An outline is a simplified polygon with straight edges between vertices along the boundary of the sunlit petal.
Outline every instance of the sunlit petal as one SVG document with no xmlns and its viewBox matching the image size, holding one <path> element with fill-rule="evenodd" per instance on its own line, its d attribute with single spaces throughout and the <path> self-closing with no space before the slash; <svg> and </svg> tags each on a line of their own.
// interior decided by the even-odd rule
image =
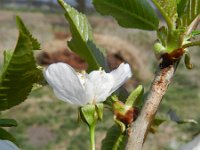
<svg viewBox="0 0 200 150">
<path fill-rule="evenodd" d="M 87 74 L 85 73 L 80 73 L 78 72 L 76 73 L 82 86 L 84 87 L 85 86 L 85 82 Z"/>
<path fill-rule="evenodd" d="M 106 100 L 106 99 L 110 94 L 110 92 L 113 86 L 113 79 L 112 75 L 108 74 L 110 73 L 105 73 L 105 71 L 92 71 L 88 76 L 88 78 L 93 85 L 94 93 L 94 101 L 97 102 L 101 102 Z"/>
<path fill-rule="evenodd" d="M 130 78 L 131 78 L 132 74 L 132 72 L 129 64 L 121 63 L 119 67 L 118 68 L 114 70 L 110 73 L 113 78 L 114 82 L 113 86 L 110 92 L 111 92 L 111 93 L 115 91 L 121 86 Z"/>
<path fill-rule="evenodd" d="M 62 63 L 57 63 L 51 65 L 45 70 L 44 75 L 47 81 L 53 88 L 55 95 L 60 99 L 67 102 L 81 106 L 83 106 L 89 103 L 91 104 L 91 103 L 95 104 L 96 103 L 105 101 L 108 96 L 109 96 L 123 84 L 128 79 L 132 76 L 131 67 L 127 64 L 122 63 L 118 68 L 110 73 L 106 73 L 106 72 L 101 70 L 97 71 L 93 71 L 89 74 L 85 73 L 79 73 L 75 72 L 73 68 L 72 69 L 69 65 Z"/>
<path fill-rule="evenodd" d="M 0 140 L 0 149 L 3 150 L 19 150 L 19 148 L 13 143 L 7 140 Z"/>
<path fill-rule="evenodd" d="M 95 91 L 93 83 L 87 78 L 86 77 L 85 88 L 86 96 L 88 100 L 88 104 L 89 102 L 91 104 L 93 101 L 95 97 L 95 94 L 94 89 Z"/>
<path fill-rule="evenodd" d="M 55 95 L 60 99 L 67 102 L 78 105 L 82 106 L 83 104 L 84 106 L 87 101 L 85 92 L 82 86 L 76 73 L 73 68 L 72 68 L 68 65 L 64 63 L 54 63 L 56 64 L 52 64 L 44 71 L 44 75 L 46 79 L 49 84 L 54 90 Z"/>
</svg>

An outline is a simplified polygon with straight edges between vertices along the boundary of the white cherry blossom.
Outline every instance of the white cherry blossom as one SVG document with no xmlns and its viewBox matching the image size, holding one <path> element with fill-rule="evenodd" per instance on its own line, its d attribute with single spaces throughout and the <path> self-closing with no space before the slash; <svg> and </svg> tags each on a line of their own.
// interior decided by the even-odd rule
<svg viewBox="0 0 200 150">
<path fill-rule="evenodd" d="M 93 104 L 105 101 L 108 96 L 109 96 L 115 91 L 123 84 L 132 76 L 131 68 L 130 68 L 129 64 L 122 63 L 117 69 L 112 71 L 113 72 L 107 73 L 103 70 L 93 71 L 89 74 L 85 73 L 79 73 L 75 71 L 72 67 L 64 63 L 54 63 L 56 64 L 51 64 L 44 72 L 44 76 L 49 84 L 53 89 L 54 92 L 57 97 L 58 98 L 66 102 L 80 106 L 83 106 L 87 104 Z"/>
</svg>

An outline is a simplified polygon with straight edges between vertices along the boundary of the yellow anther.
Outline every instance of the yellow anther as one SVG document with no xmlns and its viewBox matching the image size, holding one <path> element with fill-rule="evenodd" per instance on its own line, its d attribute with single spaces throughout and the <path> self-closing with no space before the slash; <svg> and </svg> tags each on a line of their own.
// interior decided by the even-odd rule
<svg viewBox="0 0 200 150">
<path fill-rule="evenodd" d="M 86 72 L 87 71 L 83 70 L 82 69 L 81 74 L 86 74 Z"/>
</svg>

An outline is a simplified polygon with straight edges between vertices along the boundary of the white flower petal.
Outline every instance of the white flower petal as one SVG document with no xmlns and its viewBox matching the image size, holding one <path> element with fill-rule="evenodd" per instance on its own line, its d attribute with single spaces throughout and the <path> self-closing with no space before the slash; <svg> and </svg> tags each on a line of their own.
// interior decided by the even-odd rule
<svg viewBox="0 0 200 150">
<path fill-rule="evenodd" d="M 85 92 L 82 86 L 76 73 L 73 68 L 68 65 L 64 63 L 54 63 L 56 64 L 51 64 L 44 72 L 44 76 L 49 84 L 54 90 L 55 95 L 60 99 L 67 102 L 81 106 L 85 105 L 85 104 L 87 101 Z"/>
<path fill-rule="evenodd" d="M 87 74 L 85 72 L 84 74 L 82 73 L 76 72 L 78 73 L 76 73 L 82 86 L 84 87 L 85 86 L 85 82 Z"/>
<path fill-rule="evenodd" d="M 89 104 L 90 103 L 91 104 L 93 102 L 95 95 L 93 83 L 87 78 L 86 79 L 85 84 L 85 88 L 86 96 Z"/>
<path fill-rule="evenodd" d="M 121 86 L 130 78 L 131 78 L 132 74 L 131 68 L 129 64 L 121 63 L 119 67 L 111 72 L 110 74 L 111 74 L 114 80 L 114 83 L 112 88 L 110 92 L 113 93 L 115 91 Z"/>
<path fill-rule="evenodd" d="M 105 71 L 95 71 L 91 72 L 88 76 L 88 78 L 93 85 L 94 91 L 94 101 L 97 102 L 101 102 L 106 100 L 106 99 L 110 94 L 111 89 L 112 89 L 114 81 L 113 83 L 113 80 L 112 75 L 108 74 L 110 73 L 105 73 Z"/>
<path fill-rule="evenodd" d="M 0 140 L 0 149 L 3 150 L 19 150 L 19 149 L 15 144 L 10 141 L 6 140 Z"/>
</svg>

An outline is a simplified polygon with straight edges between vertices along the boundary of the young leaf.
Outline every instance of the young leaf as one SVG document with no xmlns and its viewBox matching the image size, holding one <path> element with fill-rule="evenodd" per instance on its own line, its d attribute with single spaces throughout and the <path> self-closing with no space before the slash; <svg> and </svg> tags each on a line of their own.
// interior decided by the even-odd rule
<svg viewBox="0 0 200 150">
<path fill-rule="evenodd" d="M 124 150 L 126 145 L 127 137 L 124 133 L 122 133 L 120 129 L 117 125 L 113 125 L 108 131 L 106 136 L 104 140 L 102 141 L 102 145 L 101 150 Z"/>
<path fill-rule="evenodd" d="M 188 0 L 178 0 L 177 3 L 177 12 L 179 17 L 181 17 L 184 13 L 186 11 L 186 7 L 189 2 Z"/>
<path fill-rule="evenodd" d="M 193 67 L 193 63 L 192 65 L 190 58 L 191 60 L 189 53 L 185 53 L 185 58 L 184 59 L 185 65 L 187 69 L 192 69 Z"/>
<path fill-rule="evenodd" d="M 5 58 L 4 61 L 3 71 L 0 80 L 0 110 L 5 110 L 17 105 L 25 100 L 29 94 L 32 88 L 33 84 L 33 83 L 38 82 L 38 70 L 36 67 L 35 61 L 33 55 L 33 50 L 39 48 L 37 43 L 28 31 L 23 23 L 19 17 L 16 18 L 19 31 L 19 36 L 17 44 L 15 49 L 13 53 L 9 51 L 4 53 Z"/>
<path fill-rule="evenodd" d="M 95 105 L 97 116 L 98 114 L 98 119 L 101 120 L 103 119 L 103 111 L 104 107 L 103 103 L 99 103 Z"/>
<path fill-rule="evenodd" d="M 175 25 L 177 17 L 177 5 L 175 0 L 152 0 L 152 1 L 158 9 L 162 15 L 166 22 L 169 28 L 170 29 L 174 29 L 175 27 Z"/>
<path fill-rule="evenodd" d="M 81 115 L 83 122 L 84 120 L 86 124 L 87 123 L 90 127 L 94 125 L 97 119 L 95 113 L 96 113 L 95 106 L 95 105 L 90 104 L 92 105 L 87 105 L 83 107 L 80 108 Z"/>
<path fill-rule="evenodd" d="M 25 26 L 21 19 L 17 16 L 16 17 L 16 22 L 18 26 L 20 26 L 19 30 L 21 30 L 19 31 L 27 35 L 29 38 L 31 42 L 33 49 L 34 50 L 39 50 L 40 48 L 40 43 L 36 40 L 38 39 L 34 38 Z"/>
<path fill-rule="evenodd" d="M 13 119 L 0 119 L 0 127 L 11 127 L 15 126 L 16 127 L 17 126 L 17 122 Z"/>
<path fill-rule="evenodd" d="M 7 65 L 8 65 L 9 62 L 12 56 L 12 51 L 10 50 L 6 50 L 8 51 L 4 51 L 4 64 Z"/>
<path fill-rule="evenodd" d="M 185 44 L 181 47 L 186 48 L 194 46 L 200 46 L 200 41 L 193 41 L 195 42 L 190 42 L 186 44 Z"/>
<path fill-rule="evenodd" d="M 145 0 L 93 0 L 93 3 L 98 12 L 99 12 L 103 15 L 110 15 L 114 17 L 122 27 L 131 28 L 135 28 L 147 30 L 157 30 L 158 26 L 159 20 L 154 10 L 149 3 Z"/>
<path fill-rule="evenodd" d="M 195 30 L 191 32 L 191 37 L 194 37 L 200 34 L 200 30 Z"/>
<path fill-rule="evenodd" d="M 12 58 L 13 51 L 9 50 L 5 50 L 3 54 L 4 54 L 4 63 L 2 71 L 3 73 L 4 71 L 7 67 L 11 58 Z"/>
<path fill-rule="evenodd" d="M 17 144 L 16 139 L 8 132 L 2 128 L 0 128 L 0 139 L 3 140 L 8 140 L 16 144 Z"/>
<path fill-rule="evenodd" d="M 133 107 L 131 106 L 136 106 L 141 104 L 143 102 L 141 102 L 144 91 L 144 89 L 142 85 L 140 85 L 132 92 L 131 93 L 127 99 L 125 105 L 129 106 Z"/>
<path fill-rule="evenodd" d="M 160 30 L 157 30 L 157 34 L 158 38 L 164 47 L 167 45 L 167 38 L 168 34 L 167 36 L 168 32 L 168 31 L 166 27 L 163 26 L 158 29 Z"/>
<path fill-rule="evenodd" d="M 89 67 L 88 71 L 99 69 L 99 67 L 103 67 L 105 69 L 107 68 L 104 56 L 100 49 L 96 46 L 94 41 L 92 31 L 90 26 L 85 15 L 80 13 L 71 7 L 62 0 L 58 0 L 58 1 L 65 11 L 65 16 L 68 21 L 70 25 L 70 29 L 72 34 L 72 39 L 68 44 L 72 51 L 73 51 L 79 55 L 84 59 L 86 60 L 89 65 Z"/>
<path fill-rule="evenodd" d="M 186 44 L 187 42 L 187 45 L 189 40 L 191 44 L 191 39 L 194 38 L 195 40 L 196 36 L 200 35 L 200 30 L 194 30 L 190 32 L 191 33 L 186 36 L 185 36 L 184 40 Z"/>
<path fill-rule="evenodd" d="M 188 0 L 188 1 L 185 5 L 184 10 L 185 10 L 183 15 L 182 15 L 178 21 L 178 26 L 183 27 L 188 27 L 192 22 L 200 13 L 200 1 L 198 0 Z"/>
</svg>

